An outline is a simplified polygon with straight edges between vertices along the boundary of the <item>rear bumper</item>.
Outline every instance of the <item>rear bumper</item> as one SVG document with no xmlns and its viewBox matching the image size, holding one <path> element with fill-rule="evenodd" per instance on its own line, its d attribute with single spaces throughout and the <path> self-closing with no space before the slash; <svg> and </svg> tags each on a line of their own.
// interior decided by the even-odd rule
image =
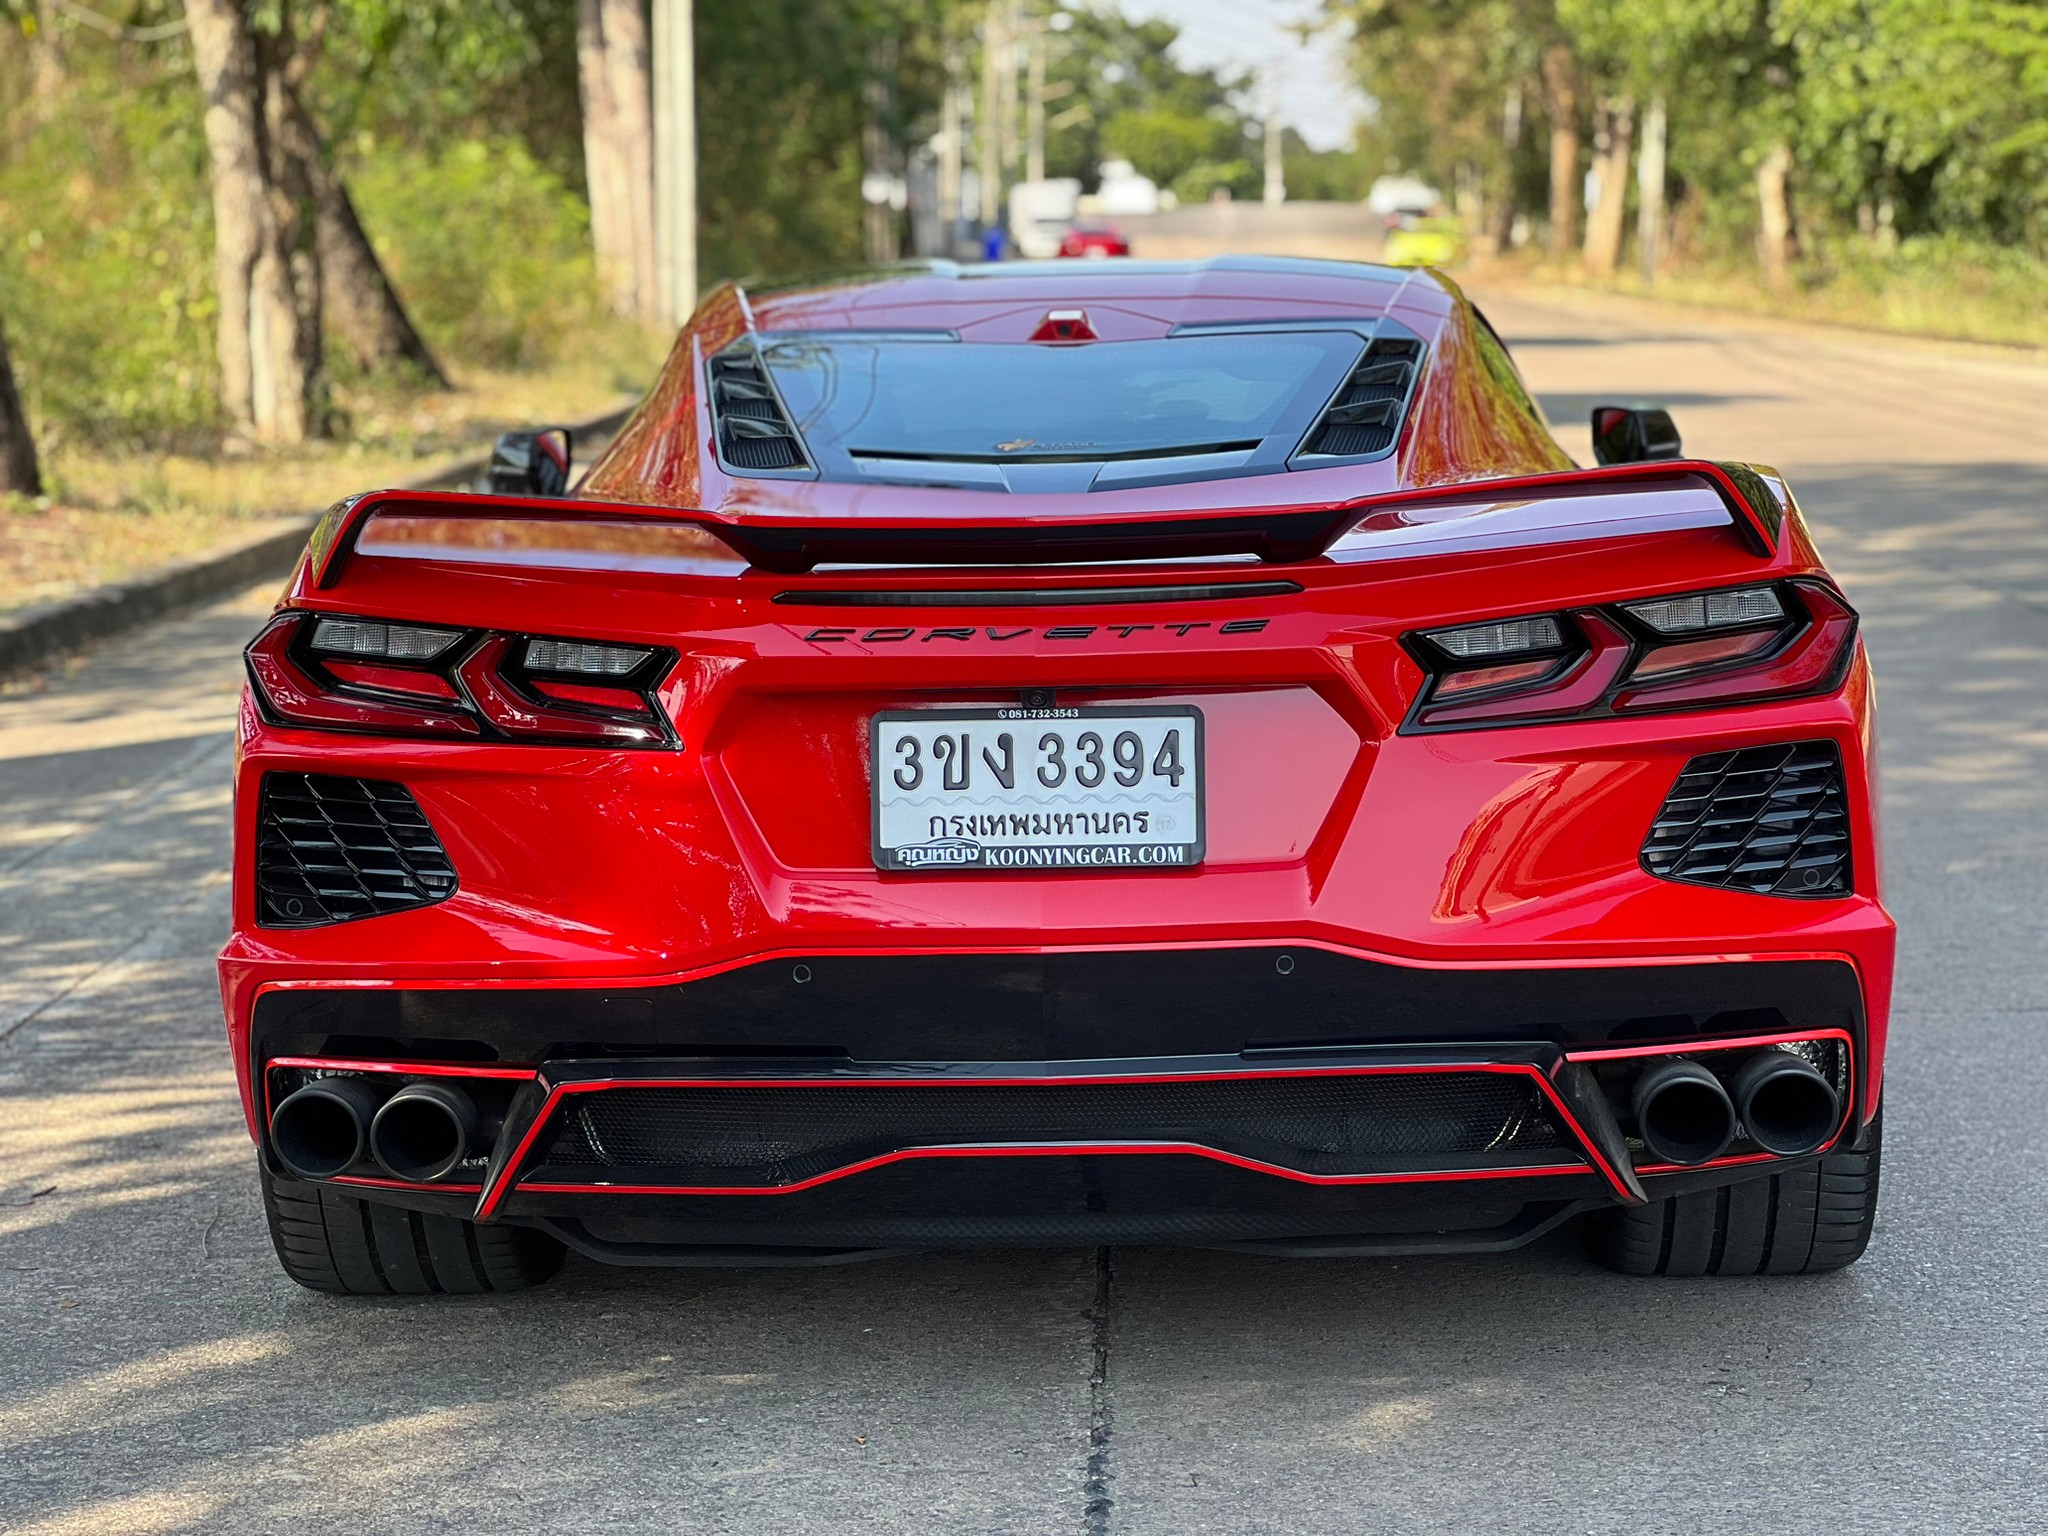
<svg viewBox="0 0 2048 1536">
<path fill-rule="evenodd" d="M 1823 1056 L 1842 1090 L 1843 1118 L 1828 1146 L 1856 1137 L 1875 1104 L 1873 1061 L 1859 968 L 1845 956 L 1625 965 L 1422 968 L 1306 945 L 1205 949 L 780 957 L 660 987 L 262 987 L 248 1001 L 246 1056 L 259 1141 L 274 1102 L 313 1073 L 359 1072 L 382 1088 L 425 1074 L 472 1087 L 489 1108 L 472 1160 L 434 1185 L 391 1180 L 366 1161 L 336 1179 L 353 1193 L 477 1218 L 544 1226 L 593 1255 L 618 1262 L 711 1262 L 757 1254 L 799 1259 L 932 1246 L 1158 1241 L 1339 1252 L 1495 1249 L 1529 1240 L 1575 1211 L 1775 1172 L 1787 1163 L 1743 1142 L 1697 1169 L 1661 1165 L 1624 1131 L 1630 1082 L 1649 1062 L 1684 1053 L 1728 1077 L 1746 1056 L 1787 1043 Z"/>
</svg>

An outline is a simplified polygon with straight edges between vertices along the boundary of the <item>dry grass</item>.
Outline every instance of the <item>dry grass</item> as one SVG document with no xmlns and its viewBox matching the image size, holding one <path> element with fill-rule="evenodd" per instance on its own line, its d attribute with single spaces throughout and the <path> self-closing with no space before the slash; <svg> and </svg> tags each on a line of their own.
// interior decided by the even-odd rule
<svg viewBox="0 0 2048 1536">
<path fill-rule="evenodd" d="M 43 466 L 51 494 L 37 502 L 0 501 L 0 612 L 47 603 L 228 542 L 257 520 L 314 511 L 354 491 L 419 481 L 483 451 L 497 432 L 516 426 L 573 421 L 593 416 L 633 398 L 658 366 L 659 351 L 651 340 L 625 333 L 543 373 L 463 370 L 453 391 L 420 394 L 391 389 L 340 389 L 336 399 L 346 436 L 300 448 L 240 456 L 110 455 L 58 448 Z"/>
<path fill-rule="evenodd" d="M 1961 261 L 1887 266 L 1874 262 L 1843 262 L 1823 276 L 1806 272 L 1781 292 L 1764 287 L 1751 267 L 1692 264 L 1661 272 L 1653 288 L 1633 269 L 1606 280 L 1593 279 L 1577 263 L 1551 264 L 1530 252 L 1497 259 L 1481 271 L 1489 279 L 1523 280 L 1563 287 L 1578 287 L 1717 309 L 1887 333 L 2002 346 L 2048 353 L 2048 306 L 2042 305 L 2039 276 L 2014 264 L 2002 270 Z"/>
</svg>

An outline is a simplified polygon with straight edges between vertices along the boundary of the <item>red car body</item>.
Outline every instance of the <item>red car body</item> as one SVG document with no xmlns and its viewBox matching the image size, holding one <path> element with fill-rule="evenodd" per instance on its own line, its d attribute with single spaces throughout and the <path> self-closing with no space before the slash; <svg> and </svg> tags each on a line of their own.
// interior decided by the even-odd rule
<svg viewBox="0 0 2048 1536">
<path fill-rule="evenodd" d="M 1550 436 L 1481 316 L 1440 276 L 1327 262 L 1248 261 L 916 271 L 773 293 L 713 292 L 631 420 L 567 499 L 373 493 L 330 512 L 252 653 L 236 780 L 233 930 L 220 961 L 229 1043 L 265 1166 L 382 1210 L 543 1230 L 597 1257 L 636 1262 L 839 1256 L 942 1244 L 1172 1240 L 1313 1253 L 1512 1246 L 1579 1212 L 1705 1198 L 1865 1143 L 1878 1112 L 1895 932 L 1879 897 L 1870 666 L 1789 492 L 1769 470 L 1680 459 L 1577 470 Z M 1036 494 L 749 475 L 722 453 L 710 362 L 754 337 L 941 327 L 967 345 L 1095 347 L 1240 324 L 1355 325 L 1420 341 L 1393 447 L 1361 461 L 1132 487 Z M 1198 865 L 1166 869 L 878 870 L 871 843 L 872 729 L 890 711 L 1195 706 L 1202 721 L 1207 829 Z M 1791 745 L 1810 753 L 1843 842 L 1822 894 L 1734 888 L 1654 873 L 1651 840 L 1687 773 L 1726 773 Z M 274 873 L 290 866 L 296 776 L 400 787 L 446 856 L 421 899 L 350 919 L 283 927 Z M 1800 1059 L 1830 1080 L 1830 1122 L 1774 1153 L 1747 1120 L 1701 1158 L 1660 1156 L 1632 1120 L 1631 1089 L 1666 1062 L 1703 1063 L 1731 1094 L 1746 1062 Z M 281 1158 L 271 1115 L 319 1082 L 363 1084 L 350 1112 L 366 1120 L 395 1084 L 454 1084 L 479 1110 L 453 1163 L 397 1178 L 360 1139 L 344 1162 Z M 1784 619 L 1675 657 L 1620 604 L 1766 587 Z M 1428 634 L 1552 615 L 1569 648 L 1470 685 Z M 320 616 L 461 633 L 443 661 L 350 662 L 306 650 Z M 550 682 L 508 660 L 535 635 L 655 655 L 631 686 Z"/>
</svg>

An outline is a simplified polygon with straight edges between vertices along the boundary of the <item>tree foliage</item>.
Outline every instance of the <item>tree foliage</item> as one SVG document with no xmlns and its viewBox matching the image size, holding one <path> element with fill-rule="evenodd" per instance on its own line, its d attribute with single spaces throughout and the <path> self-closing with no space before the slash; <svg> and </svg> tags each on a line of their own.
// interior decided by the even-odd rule
<svg viewBox="0 0 2048 1536">
<path fill-rule="evenodd" d="M 1663 96 L 1671 114 L 1671 162 L 1691 229 L 1707 246 L 1740 247 L 1756 228 L 1752 168 L 1777 143 L 1792 149 L 1800 215 L 1815 249 L 1831 230 L 1871 229 L 1873 209 L 1884 209 L 1883 233 L 2044 250 L 2043 208 L 2048 205 L 2048 8 L 2033 0 L 1325 0 L 1324 19 L 1349 37 L 1356 74 L 1380 107 L 1368 141 L 1384 160 L 1450 185 L 1463 167 L 1497 194 L 1518 189 L 1529 207 L 1543 171 L 1529 135 L 1516 147 L 1505 136 L 1508 100 L 1538 101 L 1537 50 L 1553 39 L 1569 45 L 1590 87 L 1582 111 L 1605 95 Z"/>
<path fill-rule="evenodd" d="M 1112 157 L 1131 161 L 1138 171 L 1186 199 L 1200 199 L 1220 186 L 1235 195 L 1256 195 L 1255 149 L 1247 140 L 1247 106 L 1252 77 L 1181 68 L 1170 55 L 1177 31 L 1169 22 L 1133 20 L 1106 6 L 1072 12 L 1072 26 L 1049 42 L 1048 79 L 1051 89 L 1065 93 L 1053 101 L 1047 140 L 1048 174 L 1073 177 L 1093 187 L 1101 164 Z"/>
<path fill-rule="evenodd" d="M 228 428 L 217 397 L 217 317 L 206 138 L 181 0 L 80 0 L 84 11 L 28 0 L 0 0 L 0 313 L 39 434 L 93 446 L 201 446 Z M 576 50 L 577 0 L 242 0 L 249 27 L 269 39 L 288 33 L 307 62 L 296 92 L 317 132 L 323 167 L 346 184 L 374 249 L 429 346 L 450 368 L 535 366 L 587 341 L 601 312 L 590 252 Z M 863 130 L 879 122 L 899 170 L 930 160 L 950 68 L 978 99 L 988 0 L 695 0 L 701 277 L 801 274 L 862 259 Z M 1102 161 L 1118 157 L 1187 198 L 1259 192 L 1259 146 L 1251 77 L 1180 66 L 1171 24 L 1129 18 L 1114 0 L 1025 0 L 1016 14 L 1038 32 L 1045 62 L 1047 173 L 1095 184 Z M 1294 139 L 1285 148 L 1294 194 L 1360 197 L 1368 168 L 1354 156 L 1316 154 Z M 363 382 L 341 347 L 329 346 L 326 367 L 345 391 Z"/>
</svg>

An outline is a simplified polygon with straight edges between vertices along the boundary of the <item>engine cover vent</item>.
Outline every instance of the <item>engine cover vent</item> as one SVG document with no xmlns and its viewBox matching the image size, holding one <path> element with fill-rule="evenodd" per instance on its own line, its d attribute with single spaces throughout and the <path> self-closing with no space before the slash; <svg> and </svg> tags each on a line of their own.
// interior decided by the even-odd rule
<svg viewBox="0 0 2048 1536">
<path fill-rule="evenodd" d="M 262 779 L 256 875 L 260 927 L 307 928 L 405 910 L 444 900 L 458 888 L 454 868 L 422 810 L 405 787 L 395 782 L 272 772 Z"/>
<path fill-rule="evenodd" d="M 1422 359 L 1422 343 L 1408 338 L 1382 337 L 1373 341 L 1308 435 L 1295 460 L 1368 457 L 1389 451 L 1397 440 Z"/>
<path fill-rule="evenodd" d="M 759 358 L 749 345 L 744 344 L 712 358 L 709 363 L 712 403 L 720 455 L 730 469 L 752 472 L 802 470 L 808 465 L 793 424 L 789 420 Z"/>
<path fill-rule="evenodd" d="M 1852 889 L 1851 842 L 1839 747 L 1832 741 L 1808 741 L 1719 753 L 1691 758 L 1662 807 L 1642 848 L 1642 864 L 1652 874 L 1665 879 L 1780 896 L 1840 897 Z"/>
</svg>

